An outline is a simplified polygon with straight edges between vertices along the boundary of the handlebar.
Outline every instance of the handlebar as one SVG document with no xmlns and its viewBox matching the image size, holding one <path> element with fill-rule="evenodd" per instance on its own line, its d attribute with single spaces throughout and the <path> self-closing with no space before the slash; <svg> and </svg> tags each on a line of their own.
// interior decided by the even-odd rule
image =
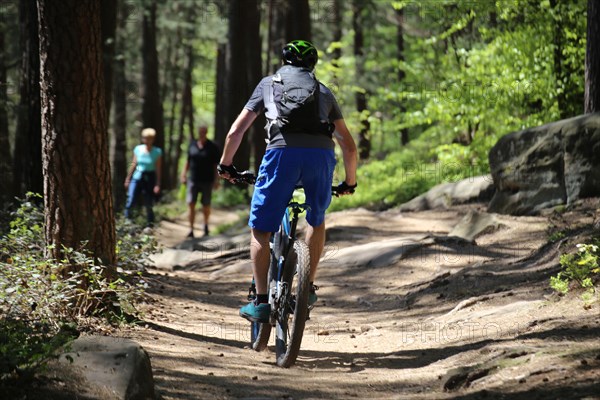
<svg viewBox="0 0 600 400">
<path fill-rule="evenodd" d="M 239 172 L 236 176 L 231 178 L 234 184 L 242 183 L 251 185 L 255 184 L 257 176 L 250 170 L 245 170 L 247 171 Z M 337 186 L 331 186 L 332 196 L 338 197 L 341 195 Z M 301 188 L 302 186 L 297 187 Z"/>
</svg>

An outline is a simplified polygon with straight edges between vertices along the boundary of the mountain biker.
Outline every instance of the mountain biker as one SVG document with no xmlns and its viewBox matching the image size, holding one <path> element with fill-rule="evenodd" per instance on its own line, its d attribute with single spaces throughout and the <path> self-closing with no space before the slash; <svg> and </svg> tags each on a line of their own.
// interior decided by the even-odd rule
<svg viewBox="0 0 600 400">
<path fill-rule="evenodd" d="M 242 111 L 229 130 L 218 169 L 220 177 L 234 181 L 237 171 L 232 164 L 234 156 L 247 130 L 262 111 L 266 109 L 268 143 L 266 152 L 260 166 L 252 200 L 249 222 L 251 229 L 251 256 L 257 294 L 256 299 L 240 309 L 240 316 L 255 322 L 268 322 L 270 311 L 267 278 L 270 256 L 269 242 L 271 234 L 277 230 L 297 184 L 303 185 L 308 206 L 306 239 L 310 252 L 310 287 L 309 304 L 314 304 L 317 299 L 314 283 L 318 263 L 324 247 L 325 237 L 325 212 L 331 201 L 331 189 L 335 164 L 334 137 L 342 149 L 345 172 L 345 179 L 337 188 L 339 194 L 352 194 L 357 185 L 356 178 L 357 159 L 355 143 L 346 125 L 334 95 L 325 85 L 318 83 L 314 91 L 316 104 L 314 117 L 329 127 L 327 132 L 320 132 L 296 130 L 292 132 L 273 128 L 278 123 L 277 114 L 279 107 L 275 102 L 274 83 L 284 73 L 312 73 L 318 60 L 317 50 L 312 43 L 302 40 L 295 40 L 285 45 L 282 51 L 282 68 L 274 75 L 263 78 L 256 88 Z"/>
</svg>

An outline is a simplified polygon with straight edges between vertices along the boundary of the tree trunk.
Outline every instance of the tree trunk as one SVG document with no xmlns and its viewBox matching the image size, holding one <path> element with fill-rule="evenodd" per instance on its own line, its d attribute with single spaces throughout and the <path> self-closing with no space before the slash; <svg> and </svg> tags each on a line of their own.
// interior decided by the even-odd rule
<svg viewBox="0 0 600 400">
<path fill-rule="evenodd" d="M 152 0 L 148 6 L 144 9 L 142 33 L 142 57 L 143 61 L 142 76 L 142 123 L 144 128 L 152 128 L 156 130 L 155 146 L 164 149 L 165 140 L 164 133 L 164 125 L 163 108 L 161 99 L 159 79 L 159 66 L 156 42 L 156 13 L 157 5 L 156 0 Z M 169 167 L 163 161 L 163 179 L 169 179 L 166 173 Z M 170 187 L 170 183 L 165 181 L 160 184 L 165 187 Z"/>
<path fill-rule="evenodd" d="M 398 60 L 400 64 L 398 70 L 398 81 L 401 87 L 403 86 L 403 82 L 406 76 L 404 69 L 405 56 L 404 53 L 404 32 L 403 28 L 404 20 L 404 8 L 399 8 L 401 9 L 396 9 L 397 27 L 397 54 Z M 406 146 L 409 141 L 409 136 L 407 127 L 401 130 L 401 135 L 400 140 L 402 146 Z M 406 109 L 405 105 L 402 103 L 400 103 L 399 110 L 402 116 L 404 116 Z"/>
<path fill-rule="evenodd" d="M 109 126 L 112 96 L 113 74 L 113 66 L 115 50 L 118 0 L 101 0 L 101 24 L 103 51 L 104 79 L 107 126 Z"/>
<path fill-rule="evenodd" d="M 246 18 L 257 13 L 258 4 L 256 0 L 232 0 L 229 4 L 228 44 L 225 59 L 225 69 L 226 73 L 224 85 L 225 89 L 224 113 L 223 115 L 226 121 L 226 126 L 230 127 L 241 111 L 247 100 L 258 82 L 249 82 L 248 61 L 252 59 L 250 52 L 255 46 L 249 43 L 249 39 L 258 28 L 254 25 L 258 23 L 260 18 Z M 234 158 L 234 163 L 238 169 L 243 170 L 248 169 L 250 165 L 250 147 L 247 134 L 245 135 Z"/>
<path fill-rule="evenodd" d="M 20 98 L 17 119 L 17 132 L 15 140 L 15 152 L 13 172 L 14 192 L 15 196 L 22 196 L 29 191 L 40 194 L 43 192 L 41 134 L 40 86 L 39 81 L 40 66 L 37 7 L 36 0 L 21 0 L 19 6 L 20 45 L 22 53 L 19 89 Z"/>
<path fill-rule="evenodd" d="M 265 76 L 274 73 L 281 65 L 281 55 L 282 49 L 286 43 L 286 27 L 287 15 L 289 6 L 288 2 L 277 0 L 269 0 L 268 29 L 268 47 Z"/>
<path fill-rule="evenodd" d="M 101 12 L 99 2 L 83 2 L 79 0 L 63 0 L 60 8 L 50 0 L 38 0 L 40 51 L 40 78 L 42 113 L 44 197 L 46 209 L 46 237 L 49 255 L 57 259 L 63 259 L 63 247 L 79 249 L 85 243 L 84 247 L 97 259 L 109 267 L 108 274 L 114 273 L 115 263 L 115 227 L 113 209 L 107 133 L 101 34 Z"/>
<path fill-rule="evenodd" d="M 0 25 L 0 205 L 9 199 L 12 191 L 12 170 L 11 148 L 9 138 L 8 109 L 6 54 L 4 27 Z"/>
<path fill-rule="evenodd" d="M 187 112 L 188 130 L 189 140 L 194 140 L 195 136 L 194 119 L 194 110 L 192 90 L 193 84 L 194 51 L 193 46 L 188 44 L 186 54 L 187 54 L 186 77 L 186 83 L 184 87 L 185 91 L 185 95 L 187 98 Z M 174 161 L 177 163 L 179 157 Z"/>
<path fill-rule="evenodd" d="M 250 93 L 260 81 L 262 77 L 262 66 L 260 28 L 260 11 L 257 3 L 256 7 L 251 7 L 247 10 L 246 17 L 248 28 L 245 38 L 246 42 L 247 60 L 247 73 Z M 264 127 L 266 122 L 263 112 L 254 123 L 250 131 L 252 164 L 254 171 L 257 171 L 265 152 L 266 147 Z"/>
<path fill-rule="evenodd" d="M 554 21 L 553 32 L 553 42 L 554 46 L 553 53 L 553 61 L 555 78 L 554 82 L 559 85 L 556 96 L 557 100 L 560 119 L 565 119 L 569 117 L 568 104 L 566 83 L 564 79 L 566 75 L 566 71 L 564 71 L 562 60 L 563 44 L 563 25 L 557 21 Z M 559 13 L 557 0 L 550 0 L 550 4 L 555 13 Z"/>
<path fill-rule="evenodd" d="M 170 77 L 171 103 L 171 107 L 169 115 L 169 125 L 168 130 L 169 134 L 168 139 L 168 145 L 164 152 L 169 156 L 169 160 L 175 160 L 174 154 L 176 150 L 174 146 L 175 132 L 176 108 L 179 96 L 179 81 L 178 77 L 180 73 L 179 60 L 179 45 L 174 49 L 173 58 L 170 63 L 170 70 L 168 74 Z M 177 167 L 178 163 L 177 161 L 169 163 L 176 166 L 170 168 L 171 179 L 171 184 L 175 187 L 177 180 Z M 176 41 L 179 44 L 181 40 L 181 30 L 177 28 Z"/>
<path fill-rule="evenodd" d="M 298 39 L 310 41 L 312 37 L 311 32 L 311 20 L 310 9 L 308 0 L 289 0 L 287 9 L 286 38 L 287 42 Z"/>
<path fill-rule="evenodd" d="M 342 5 L 341 0 L 334 0 L 332 5 L 333 7 L 333 42 L 340 43 L 342 39 Z M 339 67 L 340 69 L 339 61 L 342 55 L 341 48 L 340 46 L 337 46 L 333 52 L 333 57 L 332 64 L 335 68 L 334 73 L 334 80 L 337 86 L 338 82 L 339 84 L 337 74 Z"/>
<path fill-rule="evenodd" d="M 216 72 L 216 84 L 214 88 L 207 85 L 203 86 L 203 96 L 208 100 L 209 96 L 214 94 L 215 108 L 214 122 L 215 132 L 215 143 L 222 149 L 224 145 L 226 136 L 228 132 L 227 120 L 225 116 L 226 105 L 228 96 L 226 92 L 226 80 L 228 76 L 226 58 L 228 44 L 224 43 L 218 45 L 217 51 Z"/>
<path fill-rule="evenodd" d="M 354 40 L 354 53 L 356 65 L 356 76 L 360 79 L 365 76 L 364 59 L 364 35 L 362 27 L 364 22 L 363 19 L 363 14 L 365 6 L 364 0 L 354 0 L 353 5 L 353 18 Z M 366 88 L 362 88 L 357 92 L 355 97 L 356 101 L 356 105 L 360 120 L 359 141 L 358 145 L 359 151 L 359 156 L 361 160 L 368 159 L 370 154 L 371 146 L 369 135 L 370 124 L 367 118 L 368 103 L 367 100 L 367 92 Z"/>
<path fill-rule="evenodd" d="M 127 173 L 127 83 L 125 68 L 125 38 L 124 31 L 126 26 L 127 12 L 124 2 L 119 5 L 119 14 L 118 19 L 119 29 L 115 45 L 116 55 L 114 65 L 114 79 L 115 83 L 113 87 L 114 103 L 113 139 L 111 145 L 111 158 L 114 206 L 116 212 L 122 210 L 126 201 L 126 192 L 124 187 L 124 183 Z"/>
<path fill-rule="evenodd" d="M 587 39 L 585 65 L 585 84 L 584 107 L 584 113 L 591 113 L 600 111 L 600 3 L 596 0 L 588 0 L 587 25 Z"/>
</svg>

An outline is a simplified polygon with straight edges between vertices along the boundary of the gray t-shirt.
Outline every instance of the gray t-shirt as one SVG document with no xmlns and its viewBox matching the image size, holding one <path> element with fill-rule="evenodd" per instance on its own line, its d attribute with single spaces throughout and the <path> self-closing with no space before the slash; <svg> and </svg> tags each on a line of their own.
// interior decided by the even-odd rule
<svg viewBox="0 0 600 400">
<path fill-rule="evenodd" d="M 298 133 L 279 134 L 270 139 L 266 149 L 276 148 L 289 147 L 325 148 L 334 149 L 334 144 L 332 139 L 324 135 L 316 135 L 307 132 L 306 134 Z M 244 108 L 259 114 L 264 110 L 267 120 L 272 121 L 277 117 L 277 113 L 276 106 L 272 99 L 271 92 L 272 81 L 273 76 L 267 76 L 260 81 Z M 343 118 L 341 111 L 333 93 L 324 85 L 321 82 L 319 102 L 320 120 L 332 122 Z"/>
</svg>

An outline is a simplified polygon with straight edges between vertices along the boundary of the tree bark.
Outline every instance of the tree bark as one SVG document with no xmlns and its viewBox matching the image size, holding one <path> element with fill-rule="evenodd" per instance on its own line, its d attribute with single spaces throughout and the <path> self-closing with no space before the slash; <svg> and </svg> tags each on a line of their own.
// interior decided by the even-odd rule
<svg viewBox="0 0 600 400">
<path fill-rule="evenodd" d="M 19 6 L 20 48 L 22 49 L 21 68 L 19 87 L 20 98 L 17 117 L 17 132 L 15 140 L 15 154 L 13 168 L 14 195 L 23 196 L 27 191 L 43 194 L 42 161 L 40 92 L 39 75 L 40 67 L 37 8 L 36 0 L 21 0 Z"/>
<path fill-rule="evenodd" d="M 397 27 L 397 57 L 400 64 L 398 70 L 398 82 L 402 88 L 406 75 L 404 69 L 403 63 L 405 62 L 404 47 L 404 8 L 399 8 L 401 9 L 396 9 Z M 409 134 L 407 128 L 401 129 L 401 134 L 400 141 L 402 146 L 406 146 L 409 141 Z M 399 107 L 399 111 L 403 116 L 406 112 L 406 108 L 404 104 L 400 102 Z"/>
<path fill-rule="evenodd" d="M 115 50 L 117 20 L 118 0 L 101 0 L 101 24 L 102 36 L 103 54 L 105 97 L 107 124 L 108 127 L 109 125 L 111 107 L 113 78 L 113 66 Z"/>
<path fill-rule="evenodd" d="M 229 4 L 228 42 L 225 59 L 225 68 L 226 72 L 224 86 L 225 90 L 224 109 L 224 116 L 227 127 L 231 126 L 241 111 L 247 100 L 258 82 L 249 82 L 248 64 L 254 55 L 249 53 L 255 50 L 255 46 L 249 42 L 249 38 L 253 37 L 253 32 L 258 29 L 255 25 L 259 22 L 259 18 L 249 17 L 258 14 L 258 5 L 257 0 L 232 0 Z M 247 134 L 245 135 L 234 158 L 234 163 L 238 169 L 243 170 L 248 169 L 250 165 L 250 147 Z"/>
<path fill-rule="evenodd" d="M 144 128 L 152 128 L 156 130 L 155 146 L 164 149 L 165 140 L 164 133 L 164 126 L 163 107 L 161 97 L 159 79 L 159 63 L 157 50 L 156 33 L 156 18 L 157 4 L 156 0 L 152 0 L 144 9 L 144 13 L 142 21 L 142 57 L 143 61 L 142 76 L 142 123 Z M 163 162 L 163 179 L 169 179 L 165 173 L 169 168 L 166 162 Z M 163 187 L 170 187 L 170 182 L 160 182 Z"/>
<path fill-rule="evenodd" d="M 600 3 L 596 0 L 588 0 L 587 25 L 587 37 L 585 67 L 585 83 L 584 106 L 584 114 L 600 111 Z"/>
<path fill-rule="evenodd" d="M 245 36 L 248 65 L 247 72 L 250 93 L 260 81 L 262 77 L 262 66 L 260 28 L 260 11 L 257 3 L 256 7 L 251 7 L 247 10 L 246 19 L 248 25 L 248 29 Z M 266 121 L 264 113 L 259 116 L 252 126 L 250 133 L 251 143 L 251 151 L 252 165 L 255 171 L 257 171 L 265 152 L 266 148 L 265 135 L 264 128 Z"/>
<path fill-rule="evenodd" d="M 8 106 L 6 57 L 6 53 L 4 27 L 0 25 L 0 205 L 8 200 L 12 191 L 12 168 L 11 149 L 9 137 L 8 110 Z"/>
<path fill-rule="evenodd" d="M 308 0 L 288 0 L 289 5 L 287 9 L 286 24 L 286 40 L 287 42 L 298 39 L 310 41 L 312 40 L 311 29 L 311 20 L 310 9 Z"/>
<path fill-rule="evenodd" d="M 107 271 L 110 276 L 115 270 L 115 233 L 108 148 L 103 68 L 102 63 L 101 14 L 99 2 L 83 2 L 79 0 L 63 0 L 60 8 L 50 0 L 38 0 L 40 51 L 40 85 L 41 89 L 44 191 L 47 249 L 50 256 L 60 260 L 64 257 L 63 247 L 78 249 L 83 246 L 93 257 L 109 267 Z"/>
<path fill-rule="evenodd" d="M 265 75 L 273 74 L 281 65 L 281 55 L 282 49 L 286 43 L 287 38 L 286 31 L 286 26 L 289 3 L 285 1 L 275 0 L 269 0 L 268 29 L 268 50 L 267 55 Z"/>
<path fill-rule="evenodd" d="M 126 201 L 126 192 L 123 185 L 127 174 L 127 89 L 125 50 L 125 30 L 127 15 L 127 11 L 125 7 L 125 3 L 119 3 L 119 9 L 118 22 L 119 26 L 115 46 L 116 55 L 114 65 L 114 87 L 113 85 L 114 107 L 113 136 L 111 144 L 111 158 L 114 206 L 115 212 L 122 210 Z"/>
<path fill-rule="evenodd" d="M 171 103 L 171 107 L 169 115 L 168 132 L 168 144 L 164 154 L 168 155 L 169 160 L 174 160 L 175 158 L 174 154 L 176 150 L 174 144 L 175 132 L 176 109 L 179 96 L 179 81 L 178 77 L 180 73 L 179 58 L 179 45 L 174 49 L 173 58 L 170 62 L 170 67 L 168 72 L 166 71 L 165 75 L 170 77 Z M 170 167 L 171 179 L 171 184 L 175 186 L 177 179 L 177 162 L 175 162 L 175 167 Z M 180 43 L 181 39 L 181 29 L 177 28 L 176 43 Z M 173 162 L 168 164 L 173 165 Z"/>
<path fill-rule="evenodd" d="M 226 80 L 228 76 L 226 59 L 228 43 L 220 43 L 217 48 L 216 75 L 216 83 L 215 87 L 205 85 L 203 88 L 203 96 L 208 100 L 209 96 L 214 94 L 215 108 L 214 122 L 215 132 L 215 143 L 222 149 L 224 145 L 226 136 L 228 132 L 227 120 L 225 116 L 226 105 L 228 96 L 226 91 L 227 89 Z"/>
<path fill-rule="evenodd" d="M 365 76 L 364 59 L 364 50 L 363 15 L 365 7 L 364 0 L 354 0 L 353 5 L 353 18 L 354 40 L 354 53 L 356 65 L 356 75 L 359 79 Z M 361 160 L 368 159 L 370 154 L 371 146 L 369 135 L 370 124 L 365 114 L 368 109 L 367 92 L 366 88 L 361 88 L 361 90 L 357 91 L 355 97 L 357 110 L 360 116 L 360 120 L 359 141 L 358 145 L 359 151 L 359 156 Z"/>
</svg>

